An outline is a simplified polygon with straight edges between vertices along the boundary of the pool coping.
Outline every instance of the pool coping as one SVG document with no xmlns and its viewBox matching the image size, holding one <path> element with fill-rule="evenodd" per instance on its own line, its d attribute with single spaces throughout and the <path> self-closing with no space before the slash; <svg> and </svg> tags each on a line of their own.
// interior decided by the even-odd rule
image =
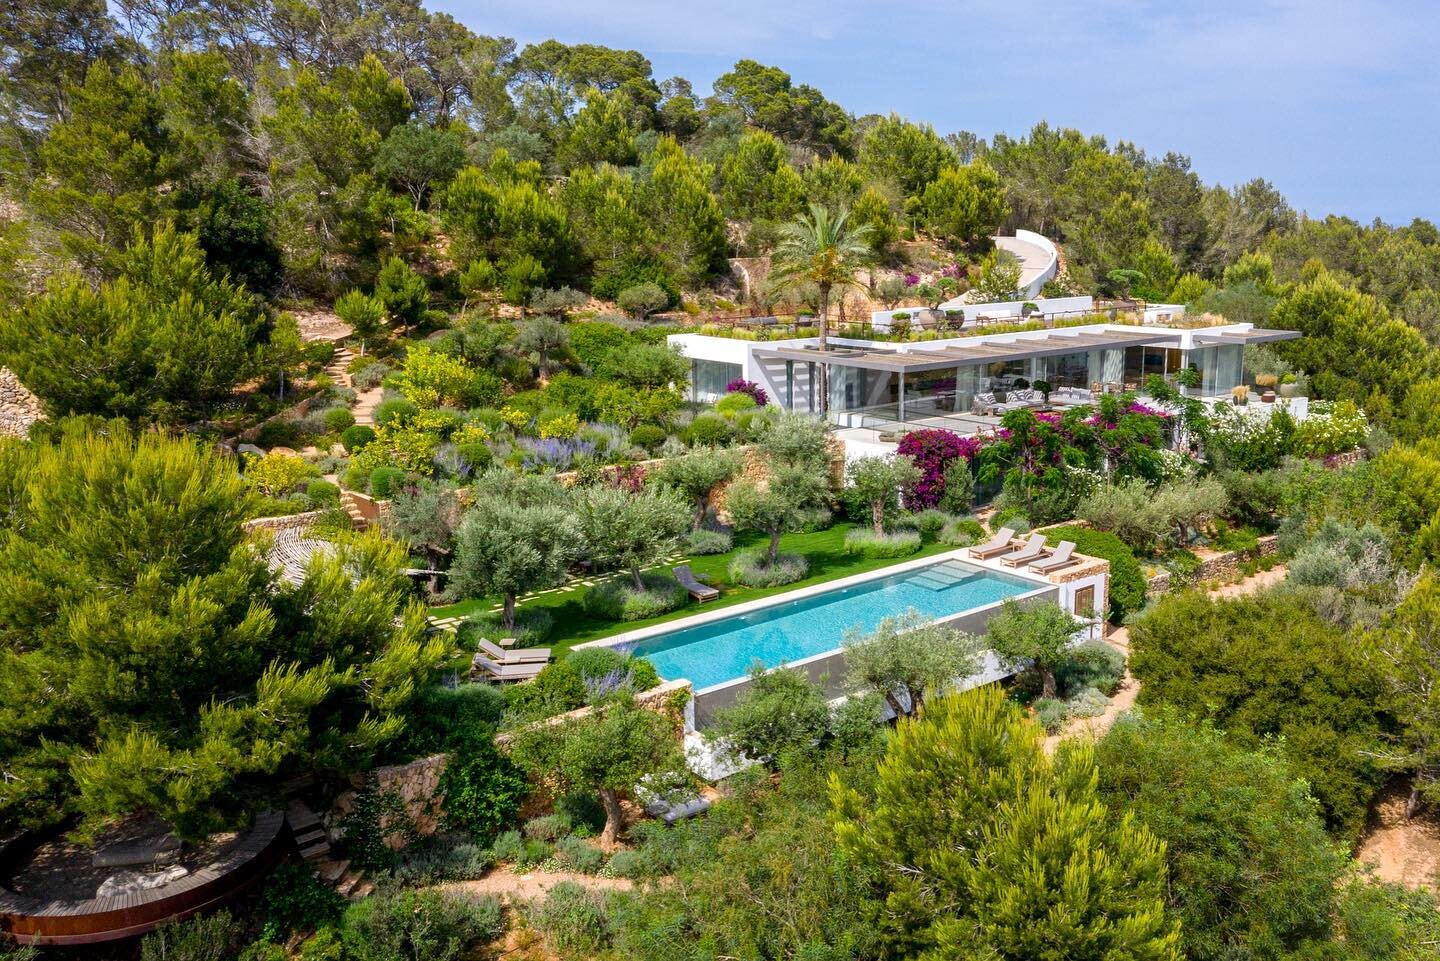
<svg viewBox="0 0 1440 961">
<path fill-rule="evenodd" d="M 636 643 L 736 616 L 883 578 L 951 561 L 959 561 L 986 573 L 1003 575 L 1034 584 L 1034 588 L 1011 597 L 970 608 L 927 622 L 931 624 L 940 624 L 974 613 L 1003 605 L 1006 600 L 1024 600 L 1055 589 L 1058 585 L 1043 576 L 1022 570 L 997 567 L 968 556 L 969 548 L 963 547 L 952 551 L 929 555 L 882 568 L 812 585 L 727 607 L 701 612 L 691 616 L 576 645 L 573 650 L 594 647 L 617 647 Z M 844 647 L 838 646 L 795 661 L 784 662 L 783 667 L 798 668 L 820 659 L 832 657 Z M 743 676 L 703 688 L 692 688 L 695 697 L 749 682 L 750 678 Z"/>
</svg>

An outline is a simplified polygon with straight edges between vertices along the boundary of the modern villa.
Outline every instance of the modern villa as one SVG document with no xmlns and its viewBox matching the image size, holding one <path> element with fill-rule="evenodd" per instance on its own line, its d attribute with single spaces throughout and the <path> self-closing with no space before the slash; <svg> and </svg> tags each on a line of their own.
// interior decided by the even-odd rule
<svg viewBox="0 0 1440 961">
<path fill-rule="evenodd" d="M 1298 338 L 1299 332 L 1259 328 L 1247 323 L 1195 326 L 1187 323 L 1181 306 L 1150 307 L 1125 324 L 1096 313 L 1091 297 L 1033 300 L 1027 316 L 1034 329 L 1015 331 L 1022 303 L 975 305 L 954 301 L 916 315 L 936 327 L 911 327 L 910 339 L 900 341 L 890 333 L 897 311 L 883 311 L 871 316 L 871 337 L 831 336 L 824 352 L 813 335 L 774 340 L 764 326 L 737 334 L 675 334 L 668 338 L 691 361 L 690 399 L 710 402 L 722 395 L 729 381 L 742 378 L 762 385 L 774 402 L 789 410 L 819 412 L 818 368 L 829 367 L 829 416 L 844 436 L 854 431 L 878 434 L 920 427 L 941 427 L 966 436 L 996 428 L 1003 413 L 1017 405 L 1039 406 L 1038 396 L 1025 392 L 1037 380 L 1049 384 L 1053 406 L 1089 402 L 1101 392 L 1141 391 L 1149 375 L 1169 377 L 1190 366 L 1200 373 L 1200 384 L 1191 393 L 1207 400 L 1230 402 L 1232 388 L 1245 383 L 1244 347 Z M 1284 400 L 1295 416 L 1304 417 L 1305 398 Z"/>
</svg>

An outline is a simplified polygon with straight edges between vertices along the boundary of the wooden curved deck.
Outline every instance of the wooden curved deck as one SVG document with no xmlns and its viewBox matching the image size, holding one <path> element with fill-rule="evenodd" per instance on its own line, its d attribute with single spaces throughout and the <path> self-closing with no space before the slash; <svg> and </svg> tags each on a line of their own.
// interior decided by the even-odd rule
<svg viewBox="0 0 1440 961">
<path fill-rule="evenodd" d="M 269 810 L 257 815 L 249 833 L 230 851 L 215 862 L 161 888 L 116 897 L 81 900 L 39 900 L 0 887 L 0 929 L 22 944 L 68 946 L 101 943 L 144 935 L 166 921 L 184 919 L 228 901 L 263 878 L 281 856 L 285 839 L 283 813 Z"/>
</svg>

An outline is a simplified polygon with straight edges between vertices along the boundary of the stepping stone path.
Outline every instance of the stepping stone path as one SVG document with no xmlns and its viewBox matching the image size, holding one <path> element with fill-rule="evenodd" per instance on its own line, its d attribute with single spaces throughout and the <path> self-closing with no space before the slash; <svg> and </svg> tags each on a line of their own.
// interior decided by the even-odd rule
<svg viewBox="0 0 1440 961">
<path fill-rule="evenodd" d="M 378 386 L 368 390 L 360 391 L 352 408 L 356 424 L 374 427 L 374 412 L 383 398 L 383 388 Z M 331 362 L 326 366 L 325 371 L 337 385 L 354 389 L 353 381 L 347 368 L 356 355 L 354 351 L 347 347 L 337 347 Z"/>
</svg>

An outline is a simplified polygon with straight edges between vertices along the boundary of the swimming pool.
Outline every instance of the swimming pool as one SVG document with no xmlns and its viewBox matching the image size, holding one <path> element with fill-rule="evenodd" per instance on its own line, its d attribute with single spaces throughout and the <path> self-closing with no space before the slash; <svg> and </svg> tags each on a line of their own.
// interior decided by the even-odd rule
<svg viewBox="0 0 1440 961">
<path fill-rule="evenodd" d="M 883 618 L 915 610 L 929 619 L 940 620 L 1043 589 L 1045 585 L 1029 579 L 980 568 L 954 557 L 855 582 L 788 600 L 779 597 L 770 605 L 751 609 L 745 604 L 740 611 L 689 627 L 656 634 L 624 645 L 637 656 L 646 658 L 666 680 L 689 679 L 698 693 L 745 678 L 756 660 L 768 668 L 800 662 L 838 649 L 848 628 L 872 631 Z"/>
</svg>

